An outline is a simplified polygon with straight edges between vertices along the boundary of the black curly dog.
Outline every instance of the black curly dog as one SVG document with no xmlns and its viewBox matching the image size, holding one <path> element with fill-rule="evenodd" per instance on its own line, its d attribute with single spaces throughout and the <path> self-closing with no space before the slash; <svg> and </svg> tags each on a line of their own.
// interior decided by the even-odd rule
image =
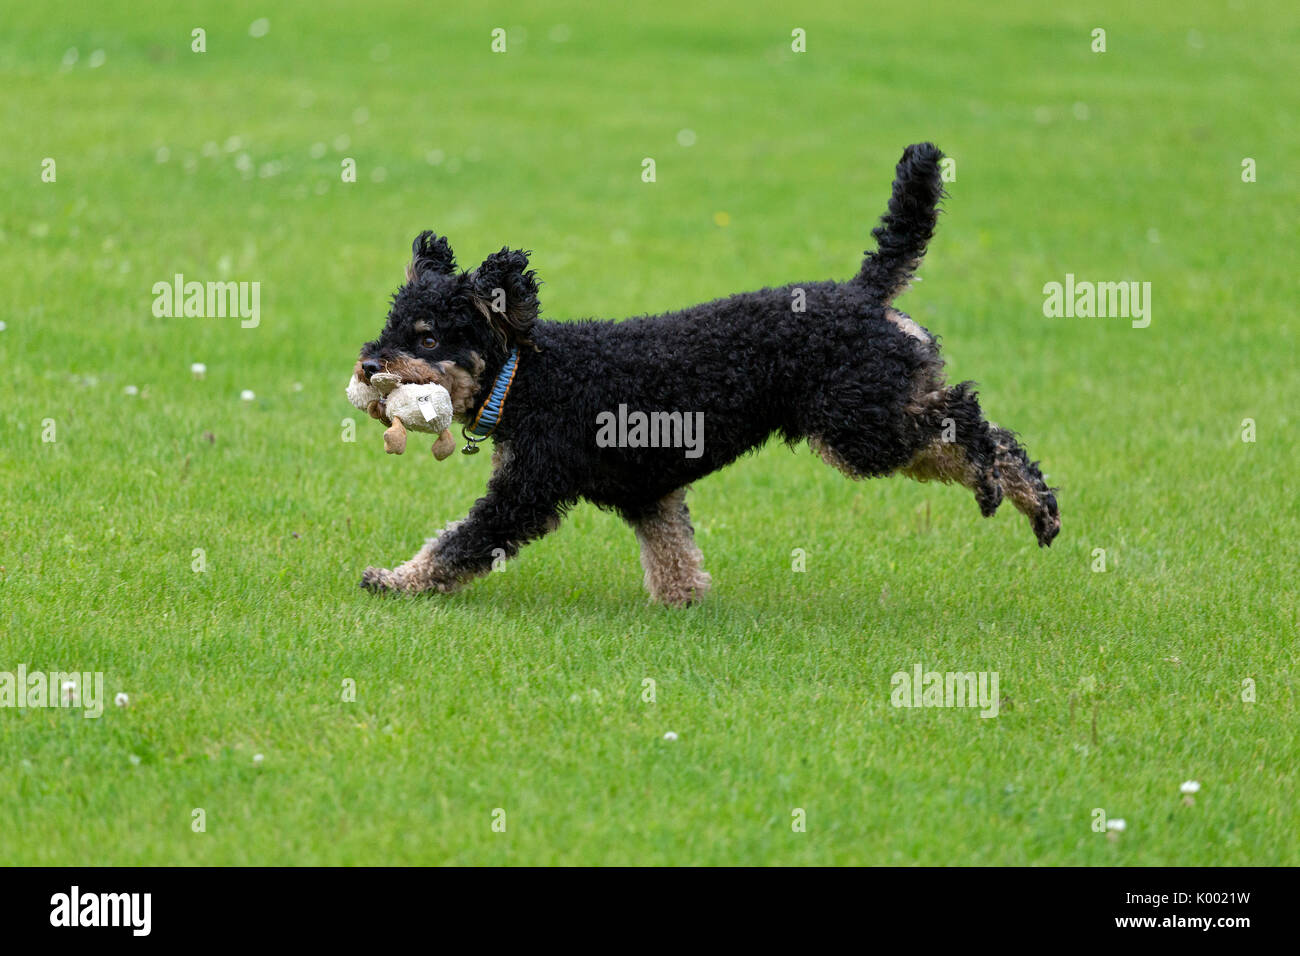
<svg viewBox="0 0 1300 956">
<path fill-rule="evenodd" d="M 452 591 L 557 526 L 567 510 L 582 498 L 622 515 L 638 534 L 647 589 L 659 602 L 683 606 L 701 597 L 711 584 L 693 537 L 685 496 L 688 485 L 764 444 L 774 433 L 791 445 L 804 438 L 828 462 L 855 479 L 901 472 L 918 480 L 954 481 L 972 490 L 985 517 L 1007 497 L 1029 518 L 1040 545 L 1049 545 L 1061 527 L 1055 496 L 1013 435 L 985 421 L 971 382 L 948 386 L 933 336 L 890 304 L 908 286 L 932 236 L 942 193 L 938 148 L 926 142 L 908 147 L 899 162 L 887 213 L 873 233 L 879 247 L 848 282 L 821 281 L 739 294 L 676 312 L 621 321 L 540 321 L 537 280 L 525 252 L 502 249 L 470 273 L 458 272 L 447 240 L 425 231 L 414 241 L 414 256 L 379 338 L 364 345 L 354 373 L 363 380 L 380 371 L 396 373 L 405 383 L 437 382 L 451 393 L 456 420 L 481 435 L 479 417 L 512 353 L 518 360 L 493 433 L 494 467 L 486 492 L 461 521 L 451 523 L 408 561 L 391 570 L 370 567 L 361 580 L 365 588 L 405 592 Z M 699 420 L 706 430 L 696 448 L 682 448 L 683 425 Z M 617 414 L 625 426 L 612 430 L 607 423 Z"/>
</svg>

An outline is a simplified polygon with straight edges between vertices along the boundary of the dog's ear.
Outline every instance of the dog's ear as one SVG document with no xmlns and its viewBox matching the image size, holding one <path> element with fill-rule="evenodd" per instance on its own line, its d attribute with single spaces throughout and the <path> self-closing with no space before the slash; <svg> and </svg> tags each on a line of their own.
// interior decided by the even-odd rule
<svg viewBox="0 0 1300 956">
<path fill-rule="evenodd" d="M 412 246 L 412 258 L 406 269 L 406 277 L 408 282 L 416 280 L 422 273 L 452 274 L 456 267 L 453 253 L 446 238 L 437 236 L 431 231 L 425 230 L 416 237 Z"/>
<path fill-rule="evenodd" d="M 538 284 L 534 271 L 528 269 L 528 252 L 504 249 L 491 255 L 469 276 L 471 295 L 475 305 L 485 318 L 495 334 L 508 345 L 531 345 L 531 329 L 539 313 Z"/>
</svg>

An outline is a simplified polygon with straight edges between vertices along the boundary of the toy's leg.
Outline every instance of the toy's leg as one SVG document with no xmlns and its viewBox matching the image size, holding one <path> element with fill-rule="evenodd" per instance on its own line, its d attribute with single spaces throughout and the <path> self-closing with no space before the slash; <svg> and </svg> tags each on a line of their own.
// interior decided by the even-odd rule
<svg viewBox="0 0 1300 956">
<path fill-rule="evenodd" d="M 403 454 L 406 446 L 407 436 L 402 420 L 398 417 L 392 419 L 392 424 L 384 434 L 385 451 L 389 454 Z"/>
<path fill-rule="evenodd" d="M 418 592 L 432 590 L 444 593 L 455 591 L 469 581 L 491 570 L 497 562 L 513 557 L 525 543 L 542 536 L 558 526 L 563 510 L 559 502 L 542 502 L 518 493 L 519 488 L 499 471 L 489 483 L 487 494 L 478 500 L 464 519 L 451 523 L 423 546 L 410 560 L 392 569 L 371 567 L 364 572 L 361 586 L 374 591 Z"/>
<path fill-rule="evenodd" d="M 628 517 L 641 546 L 641 563 L 645 572 L 644 582 L 653 599 L 670 606 L 686 606 L 702 598 L 711 586 L 711 576 L 702 569 L 702 554 L 694 541 L 694 534 L 685 500 L 686 489 L 682 488 L 664 497 L 639 514 Z"/>
</svg>

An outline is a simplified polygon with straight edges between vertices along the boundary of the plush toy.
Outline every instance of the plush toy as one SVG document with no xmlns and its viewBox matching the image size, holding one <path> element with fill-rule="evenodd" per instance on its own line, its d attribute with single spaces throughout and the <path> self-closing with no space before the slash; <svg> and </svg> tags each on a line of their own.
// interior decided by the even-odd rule
<svg viewBox="0 0 1300 956">
<path fill-rule="evenodd" d="M 397 376 L 387 373 L 373 374 L 368 384 L 354 377 L 347 387 L 348 400 L 356 407 L 366 411 L 375 419 L 391 421 L 391 425 L 384 434 L 385 449 L 388 454 L 402 454 L 405 450 L 407 429 L 440 435 L 432 448 L 435 458 L 442 461 L 455 451 L 455 442 L 449 430 L 453 413 L 452 403 L 448 391 L 436 384 L 402 384 Z"/>
</svg>

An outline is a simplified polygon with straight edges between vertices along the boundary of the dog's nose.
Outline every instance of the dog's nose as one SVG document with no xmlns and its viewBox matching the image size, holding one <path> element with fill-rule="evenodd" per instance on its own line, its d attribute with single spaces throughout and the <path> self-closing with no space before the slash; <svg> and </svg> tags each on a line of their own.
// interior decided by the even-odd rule
<svg viewBox="0 0 1300 956">
<path fill-rule="evenodd" d="M 379 373 L 382 369 L 382 365 L 378 360 L 372 359 L 363 360 L 361 367 L 367 377 Z"/>
</svg>

